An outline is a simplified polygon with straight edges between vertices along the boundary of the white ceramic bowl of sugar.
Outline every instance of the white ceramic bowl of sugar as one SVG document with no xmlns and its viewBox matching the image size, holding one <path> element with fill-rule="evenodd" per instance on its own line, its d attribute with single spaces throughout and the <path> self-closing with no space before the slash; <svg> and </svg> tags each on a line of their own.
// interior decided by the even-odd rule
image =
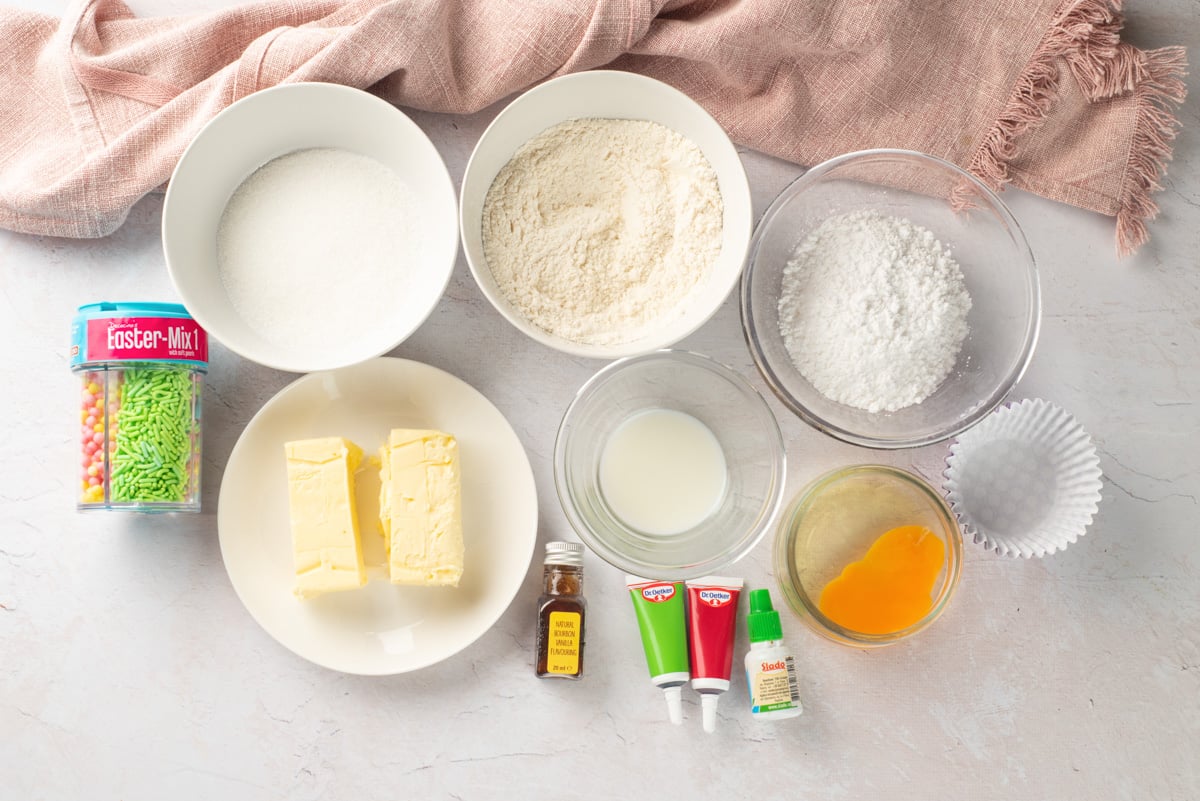
<svg viewBox="0 0 1200 801">
<path fill-rule="evenodd" d="M 685 94 L 655 79 L 622 71 L 599 70 L 565 75 L 537 86 L 520 95 L 500 113 L 482 135 L 466 167 L 460 194 L 459 221 L 464 251 L 472 274 L 484 295 L 507 321 L 536 341 L 564 352 L 583 357 L 610 359 L 639 354 L 671 346 L 700 327 L 716 312 L 738 281 L 749 244 L 753 222 L 749 184 L 738 153 L 724 130 L 702 107 Z M 494 180 L 523 144 L 552 126 L 574 119 L 612 119 L 645 120 L 663 125 L 697 146 L 715 173 L 723 207 L 719 254 L 678 308 L 664 312 L 661 323 L 652 323 L 635 339 L 615 344 L 588 344 L 558 336 L 531 323 L 518 307 L 508 299 L 489 267 L 484 250 L 483 218 L 486 198 Z"/>
<path fill-rule="evenodd" d="M 300 82 L 262 90 L 232 104 L 207 123 L 182 155 L 168 186 L 163 210 L 162 237 L 168 272 L 185 306 L 206 330 L 234 352 L 263 365 L 294 372 L 322 371 L 360 362 L 391 350 L 425 322 L 445 290 L 457 255 L 456 197 L 446 166 L 430 140 L 408 116 L 387 102 L 364 91 L 333 84 Z M 258 183 L 260 197 L 236 194 L 263 165 L 283 163 L 310 158 L 301 184 L 277 175 L 272 184 Z M 273 260 L 269 246 L 290 227 Z M 319 149 L 329 157 L 308 158 Z M 255 241 L 260 223 L 264 239 Z"/>
</svg>

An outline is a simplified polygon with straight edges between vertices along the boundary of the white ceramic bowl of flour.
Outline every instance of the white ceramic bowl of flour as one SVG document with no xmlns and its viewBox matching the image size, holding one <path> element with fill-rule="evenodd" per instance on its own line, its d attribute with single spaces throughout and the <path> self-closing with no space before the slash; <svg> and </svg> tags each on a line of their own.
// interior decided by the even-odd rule
<svg viewBox="0 0 1200 801">
<path fill-rule="evenodd" d="M 611 359 L 669 347 L 697 329 L 713 315 L 738 281 L 751 235 L 752 211 L 748 180 L 736 150 L 724 130 L 703 108 L 681 92 L 657 80 L 631 73 L 601 70 L 573 74 L 554 79 L 523 93 L 501 112 L 483 134 L 467 166 L 462 184 L 459 214 L 462 242 L 470 269 L 483 294 L 510 323 L 540 343 L 577 356 Z M 656 122 L 698 149 L 711 168 L 720 202 L 720 230 L 714 234 L 711 263 L 702 271 L 694 271 L 695 282 L 676 300 L 649 314 L 609 315 L 611 336 L 583 338 L 556 332 L 571 332 L 570 308 L 557 309 L 561 296 L 540 299 L 554 307 L 549 313 L 557 325 L 538 325 L 511 298 L 489 264 L 485 251 L 485 203 L 494 181 L 522 146 L 552 127 L 574 120 L 620 120 Z M 571 188 L 580 177 L 567 169 L 548 185 L 558 203 L 569 202 Z M 625 210 L 627 218 L 617 222 L 618 238 L 639 234 L 640 222 L 655 215 Z M 627 205 L 646 202 L 638 187 L 613 187 L 613 203 L 623 196 Z M 597 268 L 597 258 L 564 252 L 564 258 L 577 258 L 580 270 Z M 647 291 L 650 284 L 622 288 L 614 295 L 614 304 L 629 299 L 618 295 Z M 537 281 L 560 280 L 563 276 L 544 273 Z M 597 299 L 584 297 L 569 299 L 585 306 Z M 540 243 L 529 242 L 532 253 Z"/>
<path fill-rule="evenodd" d="M 205 126 L 185 151 L 169 183 L 164 206 L 162 234 L 168 272 L 186 307 L 207 331 L 230 349 L 251 360 L 283 371 L 304 372 L 337 368 L 378 356 L 402 342 L 428 317 L 445 290 L 457 253 L 456 199 L 449 173 L 429 138 L 400 110 L 369 93 L 332 83 L 286 84 L 257 92 L 227 107 Z"/>
</svg>

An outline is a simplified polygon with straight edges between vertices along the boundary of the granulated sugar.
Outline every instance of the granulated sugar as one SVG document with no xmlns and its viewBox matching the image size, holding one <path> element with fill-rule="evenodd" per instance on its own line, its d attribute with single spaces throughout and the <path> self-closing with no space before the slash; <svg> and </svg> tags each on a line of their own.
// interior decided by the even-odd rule
<svg viewBox="0 0 1200 801">
<path fill-rule="evenodd" d="M 780 327 L 786 348 L 798 370 L 820 392 L 831 400 L 872 412 L 893 411 L 921 402 L 934 392 L 952 370 L 968 330 L 966 320 L 971 304 L 959 265 L 932 232 L 905 219 L 864 211 L 828 218 L 801 242 L 784 272 L 778 309 Z"/>
<path fill-rule="evenodd" d="M 522 146 L 496 177 L 486 197 L 481 225 L 486 263 L 506 299 L 529 321 L 546 332 L 580 343 L 608 345 L 634 341 L 682 312 L 689 295 L 709 273 L 722 247 L 723 207 L 715 172 L 696 145 L 663 125 L 645 121 L 616 119 L 576 119 L 551 127 Z"/>
<path fill-rule="evenodd" d="M 320 148 L 297 151 L 268 162 L 240 185 L 228 202 L 217 231 L 217 250 L 220 278 L 232 305 L 249 326 L 267 340 L 290 349 L 305 348 L 314 354 L 326 352 L 364 325 L 372 325 L 395 316 L 407 296 L 406 266 L 421 263 L 422 211 L 417 197 L 392 169 L 370 157 L 338 149 Z"/>
</svg>

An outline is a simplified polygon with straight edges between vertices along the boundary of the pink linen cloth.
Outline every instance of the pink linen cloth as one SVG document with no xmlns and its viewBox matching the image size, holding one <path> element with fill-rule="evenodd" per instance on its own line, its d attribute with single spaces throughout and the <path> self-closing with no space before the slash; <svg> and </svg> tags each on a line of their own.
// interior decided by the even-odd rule
<svg viewBox="0 0 1200 801">
<path fill-rule="evenodd" d="M 602 66 L 639 72 L 672 84 L 705 106 L 738 143 L 803 165 L 869 146 L 908 148 L 934 154 L 967 168 L 996 189 L 1009 182 L 1037 194 L 1116 217 L 1118 250 L 1127 253 L 1145 241 L 1158 185 L 1177 125 L 1173 111 L 1184 95 L 1182 47 L 1141 51 L 1121 41 L 1120 0 L 598 0 L 268 0 L 190 16 L 138 18 L 119 0 L 75 0 L 62 19 L 13 9 L 0 13 L 0 228 L 67 237 L 102 237 L 120 226 L 135 201 L 164 184 L 185 147 L 207 121 L 229 104 L 257 90 L 284 82 L 325 81 L 369 89 L 397 105 L 449 113 L 470 113 L 546 78 Z"/>
</svg>

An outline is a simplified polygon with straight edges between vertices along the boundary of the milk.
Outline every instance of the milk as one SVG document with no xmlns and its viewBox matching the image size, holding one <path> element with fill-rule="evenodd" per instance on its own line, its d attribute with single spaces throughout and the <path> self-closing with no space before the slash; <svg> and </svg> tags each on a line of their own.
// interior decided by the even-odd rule
<svg viewBox="0 0 1200 801">
<path fill-rule="evenodd" d="M 676 410 L 657 408 L 636 413 L 625 420 L 612 432 L 604 446 L 600 463 L 599 480 L 601 493 L 613 513 L 631 528 L 653 536 L 677 534 L 699 525 L 719 508 L 726 489 L 727 471 L 724 454 L 718 441 L 711 431 L 695 417 Z"/>
</svg>

